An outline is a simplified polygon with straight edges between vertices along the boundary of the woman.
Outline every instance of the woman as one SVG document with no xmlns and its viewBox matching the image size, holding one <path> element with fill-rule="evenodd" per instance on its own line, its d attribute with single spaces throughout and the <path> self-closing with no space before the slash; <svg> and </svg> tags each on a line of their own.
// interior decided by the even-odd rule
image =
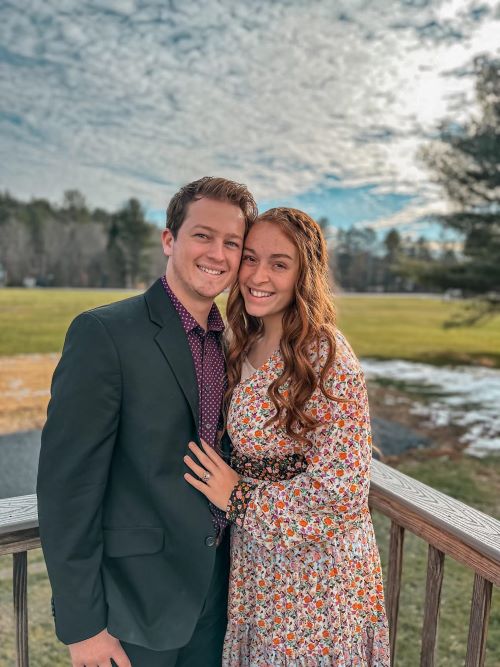
<svg viewBox="0 0 500 667">
<path fill-rule="evenodd" d="M 368 506 L 371 440 L 368 404 L 363 375 L 352 349 L 335 326 L 335 313 L 329 288 L 326 245 L 319 226 L 304 213 L 292 208 L 271 209 L 257 218 L 246 238 L 239 278 L 228 299 L 227 315 L 232 335 L 228 351 L 229 407 L 226 424 L 233 444 L 231 468 L 210 448 L 189 443 L 196 460 L 186 456 L 186 462 L 196 476 L 187 474 L 186 479 L 233 520 L 228 628 L 224 648 L 224 667 L 304 667 L 388 667 L 389 652 L 380 563 Z"/>
</svg>

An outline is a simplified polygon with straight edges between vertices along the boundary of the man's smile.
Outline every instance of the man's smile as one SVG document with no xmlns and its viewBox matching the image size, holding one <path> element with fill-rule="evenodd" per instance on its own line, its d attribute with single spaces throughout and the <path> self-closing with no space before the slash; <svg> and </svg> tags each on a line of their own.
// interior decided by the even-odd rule
<svg viewBox="0 0 500 667">
<path fill-rule="evenodd" d="M 208 275 L 219 276 L 226 272 L 220 270 L 212 269 L 208 267 L 201 265 L 197 265 L 198 268 L 205 273 L 210 274 Z"/>
</svg>

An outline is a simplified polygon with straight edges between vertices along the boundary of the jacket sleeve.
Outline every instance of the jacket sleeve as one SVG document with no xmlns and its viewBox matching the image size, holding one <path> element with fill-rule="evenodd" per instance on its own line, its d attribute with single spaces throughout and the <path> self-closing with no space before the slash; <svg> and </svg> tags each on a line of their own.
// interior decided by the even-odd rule
<svg viewBox="0 0 500 667">
<path fill-rule="evenodd" d="M 38 509 L 41 541 L 53 594 L 53 610 L 57 635 L 62 642 L 69 644 L 94 636 L 107 626 L 107 612 L 101 577 L 102 539 L 101 515 L 103 498 L 118 425 L 121 399 L 121 372 L 118 354 L 111 337 L 101 320 L 94 313 L 83 313 L 74 320 L 67 333 L 62 356 L 53 377 L 47 421 L 43 430 L 37 482 Z"/>
<path fill-rule="evenodd" d="M 369 475 L 371 459 L 371 432 L 365 382 L 361 372 L 352 372 L 333 377 L 328 384 L 332 394 L 348 400 L 342 402 L 331 400 L 318 401 L 317 416 L 321 424 L 310 436 L 312 445 L 307 453 L 307 469 L 290 480 L 275 482 L 257 482 L 249 485 L 244 479 L 234 494 L 245 508 L 236 521 L 252 538 L 270 549 L 285 551 L 305 542 L 316 543 L 331 540 L 336 533 L 361 525 L 363 514 L 368 512 Z"/>
</svg>

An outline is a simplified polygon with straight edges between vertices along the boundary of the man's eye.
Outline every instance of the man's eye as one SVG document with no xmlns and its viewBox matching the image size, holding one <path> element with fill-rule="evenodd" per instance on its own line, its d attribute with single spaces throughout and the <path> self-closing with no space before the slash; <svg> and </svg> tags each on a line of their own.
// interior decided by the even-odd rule
<svg viewBox="0 0 500 667">
<path fill-rule="evenodd" d="M 206 239 L 209 237 L 205 234 L 201 233 L 196 233 L 195 236 L 201 238 Z"/>
<path fill-rule="evenodd" d="M 250 255 L 244 255 L 242 258 L 243 261 L 246 261 L 250 263 L 255 261 L 254 257 Z"/>
</svg>

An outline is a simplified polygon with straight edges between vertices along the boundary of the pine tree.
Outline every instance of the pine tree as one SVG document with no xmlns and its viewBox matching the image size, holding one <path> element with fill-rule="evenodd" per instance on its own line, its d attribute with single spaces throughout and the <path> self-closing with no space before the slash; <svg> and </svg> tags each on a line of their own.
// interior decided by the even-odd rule
<svg viewBox="0 0 500 667">
<path fill-rule="evenodd" d="M 442 124 L 439 139 L 422 151 L 422 157 L 434 174 L 436 182 L 441 185 L 451 206 L 450 213 L 436 217 L 437 222 L 458 232 L 463 240 L 463 257 L 458 262 L 442 264 L 439 268 L 428 266 L 425 271 L 427 281 L 442 288 L 459 288 L 467 295 L 479 297 L 475 302 L 474 310 L 464 321 L 473 322 L 485 316 L 500 312 L 500 60 L 492 60 L 482 57 L 475 60 L 476 82 L 476 91 L 479 113 L 460 127 L 452 123 Z"/>
</svg>

